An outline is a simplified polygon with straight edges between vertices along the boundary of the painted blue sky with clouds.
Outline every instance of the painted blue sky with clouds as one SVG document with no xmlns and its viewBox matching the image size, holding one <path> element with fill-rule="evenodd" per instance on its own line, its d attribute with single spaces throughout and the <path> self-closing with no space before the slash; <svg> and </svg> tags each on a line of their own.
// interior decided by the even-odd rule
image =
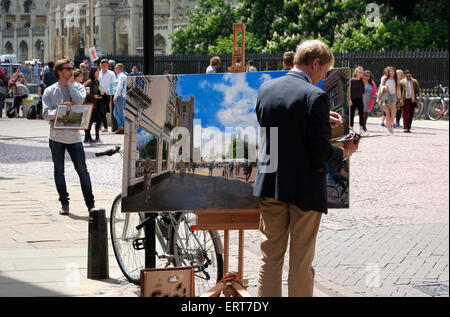
<svg viewBox="0 0 450 317">
<path fill-rule="evenodd" d="M 262 83 L 268 80 L 280 77 L 287 73 L 286 71 L 276 71 L 274 72 L 259 72 L 237 73 L 211 74 L 187 75 L 178 75 L 177 94 L 183 97 L 184 100 L 188 100 L 190 96 L 194 96 L 195 103 L 194 107 L 195 111 L 195 119 L 201 119 L 202 128 L 212 127 L 216 127 L 223 132 L 225 127 L 240 127 L 257 126 L 255 108 L 258 89 Z"/>
</svg>

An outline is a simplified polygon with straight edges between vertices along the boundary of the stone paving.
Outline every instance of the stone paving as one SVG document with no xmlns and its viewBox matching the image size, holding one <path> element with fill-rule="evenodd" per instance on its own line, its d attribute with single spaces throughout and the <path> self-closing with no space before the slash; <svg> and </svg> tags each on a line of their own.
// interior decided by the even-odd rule
<svg viewBox="0 0 450 317">
<path fill-rule="evenodd" d="M 448 286 L 448 240 L 449 170 L 448 121 L 431 122 L 427 121 L 414 122 L 412 134 L 397 133 L 386 137 L 378 123 L 379 119 L 370 118 L 368 127 L 373 136 L 361 140 L 359 151 L 352 156 L 351 168 L 350 209 L 344 210 L 333 209 L 323 218 L 319 234 L 314 265 L 316 269 L 316 296 L 430 296 L 413 287 L 417 285 L 441 283 Z M 48 180 L 52 179 L 53 170 L 47 138 L 47 126 L 42 122 L 36 121 L 0 119 L 0 174 L 6 182 L 10 175 L 20 175 Z M 86 146 L 87 163 L 95 189 L 95 195 L 103 198 L 101 202 L 105 207 L 121 187 L 122 160 L 120 156 L 96 158 L 93 153 L 121 144 L 123 137 L 108 133 L 101 136 L 104 143 L 96 146 Z M 251 293 L 256 294 L 259 259 L 258 231 L 246 231 L 245 253 L 245 275 L 249 280 Z M 111 285 L 104 285 L 93 292 L 97 296 L 138 296 L 138 288 L 121 279 L 119 274 Z M 46 217 L 59 220 L 56 191 L 47 194 L 55 200 L 51 206 L 46 206 Z M 237 233 L 231 233 L 230 268 L 237 267 Z M 8 246 L 16 241 L 12 232 L 4 229 L 0 233 L 0 247 Z M 67 156 L 66 175 L 68 181 L 78 182 L 78 177 Z M 7 193 L 25 196 L 25 192 L 19 187 Z M 12 270 L 11 264 L 0 263 L 0 271 Z M 287 258 L 285 264 L 284 284 L 286 284 Z M 110 265 L 116 260 L 110 257 Z M 17 204 L 24 199 L 19 196 Z M 1 225 L 6 220 L 2 216 Z"/>
</svg>

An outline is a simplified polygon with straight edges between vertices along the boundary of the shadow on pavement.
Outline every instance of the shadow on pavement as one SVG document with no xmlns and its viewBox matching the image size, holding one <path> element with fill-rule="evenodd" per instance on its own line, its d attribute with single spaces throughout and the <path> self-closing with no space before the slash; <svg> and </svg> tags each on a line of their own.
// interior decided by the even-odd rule
<svg viewBox="0 0 450 317">
<path fill-rule="evenodd" d="M 65 294 L 56 292 L 52 290 L 37 286 L 32 284 L 2 276 L 0 273 L 0 297 L 55 297 L 66 296 Z"/>
</svg>

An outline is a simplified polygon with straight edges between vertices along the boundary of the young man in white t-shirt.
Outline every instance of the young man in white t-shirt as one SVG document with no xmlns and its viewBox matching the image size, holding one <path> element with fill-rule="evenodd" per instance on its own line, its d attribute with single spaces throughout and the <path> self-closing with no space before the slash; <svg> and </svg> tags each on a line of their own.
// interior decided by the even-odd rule
<svg viewBox="0 0 450 317">
<path fill-rule="evenodd" d="M 115 66 L 115 71 L 117 75 L 116 85 L 117 85 L 116 91 L 114 97 L 113 102 L 115 106 L 114 109 L 114 113 L 113 113 L 115 117 L 117 122 L 118 128 L 115 133 L 118 134 L 124 134 L 124 111 L 126 96 L 126 86 L 127 76 L 123 73 L 124 69 L 124 65 L 120 63 Z"/>
<path fill-rule="evenodd" d="M 110 87 L 113 85 L 116 80 L 116 74 L 112 71 L 108 69 L 109 63 L 107 59 L 103 59 L 100 63 L 100 74 L 98 80 L 100 84 L 100 90 L 102 98 L 99 101 L 99 109 L 101 114 L 103 126 L 104 126 L 103 131 L 106 132 L 108 127 L 107 124 L 106 113 L 110 111 L 109 107 L 112 94 Z"/>
</svg>

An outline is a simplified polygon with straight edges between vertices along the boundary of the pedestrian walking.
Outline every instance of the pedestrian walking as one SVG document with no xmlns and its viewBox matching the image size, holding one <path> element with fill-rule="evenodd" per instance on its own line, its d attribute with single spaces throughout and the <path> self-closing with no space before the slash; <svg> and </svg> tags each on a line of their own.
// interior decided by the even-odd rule
<svg viewBox="0 0 450 317">
<path fill-rule="evenodd" d="M 400 81 L 401 101 L 403 108 L 403 125 L 405 133 L 411 133 L 411 127 L 414 116 L 415 107 L 417 107 L 417 101 L 423 102 L 422 92 L 419 84 L 417 80 L 412 77 L 412 73 L 407 69 L 405 72 L 405 78 Z"/>
<path fill-rule="evenodd" d="M 210 61 L 210 65 L 207 67 L 206 72 L 207 74 L 212 73 L 217 73 L 217 69 L 220 67 L 221 61 L 220 57 L 216 56 L 213 56 Z"/>
<path fill-rule="evenodd" d="M 21 82 L 21 83 L 28 87 L 28 83 L 21 68 L 19 67 L 18 67 L 15 72 L 12 76 L 10 80 L 10 83 L 16 83 L 19 79 Z"/>
<path fill-rule="evenodd" d="M 142 71 L 141 73 L 138 66 L 136 64 L 134 67 L 133 65 L 132 71 L 129 76 L 143 76 L 143 75 Z"/>
<path fill-rule="evenodd" d="M 107 59 L 103 59 L 100 63 L 100 67 L 101 69 L 100 74 L 98 79 L 100 84 L 100 94 L 102 98 L 99 101 L 99 110 L 101 114 L 102 121 L 103 127 L 103 131 L 106 132 L 108 131 L 108 125 L 107 121 L 106 114 L 110 112 L 110 103 L 112 98 L 113 92 L 110 90 L 113 86 L 116 79 L 116 74 L 112 71 L 108 69 L 109 63 Z"/>
<path fill-rule="evenodd" d="M 94 144 L 101 142 L 99 133 L 102 122 L 102 113 L 99 107 L 99 100 L 103 98 L 100 94 L 100 84 L 98 80 L 100 72 L 97 67 L 91 67 L 89 74 L 89 79 L 86 83 L 86 93 L 85 104 L 93 104 L 93 110 L 91 120 L 88 128 L 85 132 L 85 136 L 84 143 Z M 95 124 L 95 132 L 96 136 L 95 140 L 92 139 L 91 134 L 91 129 L 94 122 Z"/>
<path fill-rule="evenodd" d="M 89 66 L 83 62 L 78 66 L 80 66 L 79 69 L 81 73 L 83 76 L 83 83 L 85 84 L 89 78 Z"/>
<path fill-rule="evenodd" d="M 213 170 L 215 166 L 215 165 L 213 161 L 211 161 L 208 166 L 209 172 L 209 176 L 213 176 Z"/>
<path fill-rule="evenodd" d="M 249 72 L 257 72 L 257 68 L 254 66 L 254 62 L 253 60 L 249 60 L 248 63 L 249 68 L 248 69 Z"/>
<path fill-rule="evenodd" d="M 367 131 L 367 124 L 368 116 L 371 111 L 373 107 L 374 101 L 374 99 L 377 93 L 376 85 L 374 81 L 373 80 L 373 76 L 370 70 L 365 70 L 362 78 L 364 83 L 364 90 L 363 99 L 364 109 L 364 113 L 363 132 L 366 133 Z"/>
<path fill-rule="evenodd" d="M 126 94 L 126 88 L 127 76 L 123 73 L 124 69 L 124 65 L 120 63 L 115 66 L 115 71 L 117 75 L 116 86 L 116 90 L 113 101 L 115 106 L 114 109 L 114 116 L 116 119 L 118 127 L 116 134 L 124 134 L 125 108 Z"/>
<path fill-rule="evenodd" d="M 55 63 L 52 61 L 48 63 L 48 69 L 44 74 L 43 82 L 47 88 L 54 84 L 58 81 L 56 77 L 55 78 L 54 67 Z"/>
<path fill-rule="evenodd" d="M 237 163 L 236 165 L 235 174 L 237 177 L 240 175 L 241 165 L 241 163 Z"/>
<path fill-rule="evenodd" d="M 244 163 L 244 167 L 243 169 L 246 181 L 247 182 L 248 182 L 251 176 L 252 172 L 252 168 L 253 168 L 251 163 L 249 163 L 246 159 L 245 165 Z"/>
<path fill-rule="evenodd" d="M 258 295 L 266 297 L 278 297 L 282 295 L 281 288 L 284 257 L 289 237 L 290 243 L 288 288 L 289 296 L 313 296 L 314 271 L 312 265 L 315 249 L 316 239 L 322 214 L 327 212 L 327 192 L 325 164 L 340 163 L 357 149 L 357 144 L 352 141 L 348 142 L 342 147 L 332 146 L 329 142 L 331 135 L 331 123 L 328 95 L 321 89 L 315 86 L 323 78 L 334 62 L 334 56 L 326 44 L 318 40 L 303 41 L 298 47 L 294 59 L 294 68 L 285 76 L 265 82 L 259 89 L 256 105 L 257 120 L 262 128 L 276 127 L 278 131 L 278 160 L 270 160 L 270 167 L 265 160 L 258 160 L 258 167 L 254 191 L 254 195 L 259 198 L 260 212 L 261 262 Z M 271 136 L 267 135 L 265 141 L 267 148 L 271 148 Z M 296 136 L 295 144 L 291 143 L 292 135 Z"/>
<path fill-rule="evenodd" d="M 55 77 L 58 81 L 53 85 L 45 89 L 43 100 L 43 111 L 44 119 L 50 121 L 49 144 L 54 165 L 54 177 L 55 183 L 61 204 L 60 215 L 69 215 L 69 195 L 66 184 L 64 170 L 65 151 L 68 152 L 74 165 L 75 169 L 79 176 L 82 191 L 85 202 L 89 212 L 95 208 L 95 202 L 89 173 L 87 169 L 85 154 L 80 134 L 77 130 L 59 129 L 54 129 L 53 124 L 56 114 L 58 105 L 64 104 L 70 107 L 76 104 L 83 104 L 86 97 L 86 92 L 83 86 L 75 82 L 73 75 L 73 67 L 69 59 L 65 59 L 55 62 Z"/>
<path fill-rule="evenodd" d="M 283 57 L 283 63 L 282 61 L 283 69 L 281 70 L 291 70 L 294 66 L 294 62 L 293 64 L 294 58 L 294 52 L 292 51 L 286 51 L 288 52 L 284 52 Z"/>
<path fill-rule="evenodd" d="M 79 83 L 84 86 L 85 86 L 84 75 L 82 70 L 80 69 L 78 69 L 73 72 L 75 82 Z"/>
<path fill-rule="evenodd" d="M 355 70 L 352 78 L 350 84 L 351 93 L 350 106 L 350 128 L 353 129 L 354 123 L 354 118 L 356 110 L 358 110 L 359 122 L 360 128 L 359 132 L 363 132 L 364 128 L 364 109 L 363 96 L 365 88 L 364 83 L 362 78 L 364 73 L 364 69 L 359 65 Z"/>
<path fill-rule="evenodd" d="M 15 83 L 11 83 L 9 87 L 13 93 L 13 103 L 9 113 L 11 118 L 13 110 L 15 113 L 15 117 L 18 118 L 19 116 L 19 111 L 24 99 L 28 98 L 29 92 L 29 91 L 25 83 L 24 77 L 22 73 L 18 73 L 17 79 Z M 26 116 L 25 112 L 23 115 Z"/>
<path fill-rule="evenodd" d="M 380 82 L 378 90 L 377 89 L 379 95 L 380 94 L 383 92 L 381 90 L 380 92 L 381 83 L 383 82 L 384 78 L 386 78 L 388 74 L 388 67 L 385 67 L 383 71 L 383 74 L 380 80 Z M 381 122 L 380 126 L 385 127 L 386 127 L 385 120 L 386 122 L 386 114 L 383 109 L 383 113 L 381 118 Z M 383 107 L 380 102 L 378 102 L 381 107 Z"/>
<path fill-rule="evenodd" d="M 393 134 L 393 126 L 395 118 L 397 107 L 396 101 L 401 98 L 399 96 L 400 93 L 399 84 L 397 76 L 396 68 L 391 65 L 388 69 L 388 76 L 383 78 L 383 81 L 380 87 L 380 91 L 389 93 L 389 97 L 388 104 L 383 105 L 386 116 L 386 123 L 387 135 Z"/>
<path fill-rule="evenodd" d="M 45 90 L 46 87 L 44 83 L 43 82 L 43 75 L 42 73 L 40 83 L 38 87 L 38 93 L 39 99 L 36 107 L 38 119 L 43 119 L 43 111 L 42 102 L 43 94 Z"/>
<path fill-rule="evenodd" d="M 3 114 L 3 109 L 5 104 L 5 100 L 8 96 L 8 88 L 5 84 L 1 77 L 1 73 L 0 75 L 0 118 L 2 118 Z"/>
<path fill-rule="evenodd" d="M 400 122 L 402 111 L 402 106 L 400 98 L 399 98 L 396 103 L 396 116 L 395 121 L 393 125 L 393 128 L 401 128 Z M 404 78 L 404 74 L 402 70 L 401 69 L 397 69 L 396 71 L 397 75 L 398 82 L 399 82 Z"/>
</svg>

